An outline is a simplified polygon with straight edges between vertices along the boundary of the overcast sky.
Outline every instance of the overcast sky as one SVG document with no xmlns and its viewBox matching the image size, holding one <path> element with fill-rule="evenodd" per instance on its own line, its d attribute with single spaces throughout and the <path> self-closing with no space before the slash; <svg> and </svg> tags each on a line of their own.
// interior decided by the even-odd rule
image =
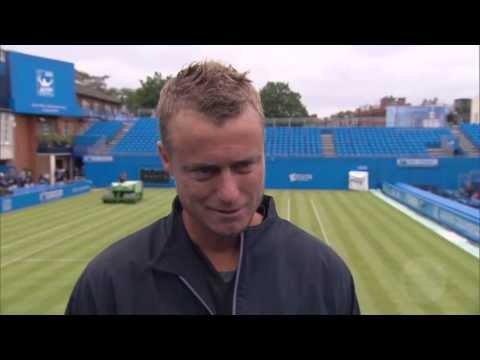
<svg viewBox="0 0 480 360">
<path fill-rule="evenodd" d="M 154 46 L 70 45 L 66 46 L 36 45 L 3 45 L 6 49 L 75 63 L 76 69 L 95 75 L 109 75 L 108 86 L 138 88 L 140 79 L 144 79 L 156 71 L 166 75 L 174 75 L 184 66 L 193 61 L 208 59 L 218 60 L 234 66 L 240 71 L 249 71 L 251 78 L 259 89 L 269 81 L 288 81 L 292 90 L 300 93 L 309 113 L 315 113 L 321 117 L 330 115 L 341 110 L 353 110 L 362 105 L 377 104 L 382 96 L 406 97 L 408 102 L 414 105 L 418 104 L 425 98 L 437 97 L 441 103 L 451 104 L 455 98 L 471 98 L 479 95 L 479 46 L 326 46 Z"/>
</svg>

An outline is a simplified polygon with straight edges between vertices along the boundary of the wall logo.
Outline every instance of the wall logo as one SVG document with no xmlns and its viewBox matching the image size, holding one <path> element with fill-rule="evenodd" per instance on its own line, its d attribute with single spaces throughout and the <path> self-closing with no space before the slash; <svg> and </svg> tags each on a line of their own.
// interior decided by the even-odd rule
<svg viewBox="0 0 480 360">
<path fill-rule="evenodd" d="M 12 200 L 10 199 L 3 199 L 2 206 L 2 211 L 4 212 L 11 211 L 12 209 Z"/>
<path fill-rule="evenodd" d="M 313 175 L 311 174 L 304 174 L 292 173 L 290 174 L 289 175 L 289 181 L 292 182 L 308 182 L 313 180 Z"/>
<path fill-rule="evenodd" d="M 54 74 L 52 71 L 44 70 L 37 70 L 36 72 L 37 96 L 48 97 L 54 97 Z"/>
<path fill-rule="evenodd" d="M 398 158 L 397 161 L 397 166 L 400 167 L 434 167 L 438 166 L 438 159 L 418 159 Z"/>
<path fill-rule="evenodd" d="M 113 162 L 114 160 L 112 156 L 91 156 L 85 155 L 87 156 L 83 156 L 83 161 L 86 162 Z"/>
<path fill-rule="evenodd" d="M 91 187 L 87 185 L 79 187 L 76 187 L 72 189 L 72 193 L 84 192 L 89 191 Z"/>
<path fill-rule="evenodd" d="M 59 189 L 61 190 L 48 191 L 40 193 L 39 198 L 40 202 L 44 202 L 61 198 L 65 195 L 64 194 L 63 189 Z"/>
</svg>

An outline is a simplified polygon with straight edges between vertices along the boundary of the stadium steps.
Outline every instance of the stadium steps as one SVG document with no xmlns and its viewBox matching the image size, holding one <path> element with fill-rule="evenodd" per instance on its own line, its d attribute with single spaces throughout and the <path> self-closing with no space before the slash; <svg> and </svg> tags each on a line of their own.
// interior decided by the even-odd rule
<svg viewBox="0 0 480 360">
<path fill-rule="evenodd" d="M 329 157 L 336 156 L 335 145 L 334 146 L 333 135 L 331 134 L 323 134 L 321 135 L 321 139 L 323 146 L 323 152 L 324 156 Z"/>
<path fill-rule="evenodd" d="M 441 148 L 429 148 L 427 151 L 430 156 L 435 158 L 436 157 L 451 157 L 452 155 L 452 153 L 445 149 Z"/>
<path fill-rule="evenodd" d="M 458 138 L 460 142 L 460 146 L 463 150 L 465 154 L 465 155 L 469 156 L 476 157 L 480 156 L 480 151 L 464 134 L 457 125 L 456 125 L 452 127 L 452 133 Z"/>
<path fill-rule="evenodd" d="M 125 135 L 133 126 L 135 124 L 132 122 L 125 122 L 123 125 L 122 129 L 121 129 L 107 146 L 106 149 L 106 151 L 110 152 L 110 151 Z"/>
</svg>

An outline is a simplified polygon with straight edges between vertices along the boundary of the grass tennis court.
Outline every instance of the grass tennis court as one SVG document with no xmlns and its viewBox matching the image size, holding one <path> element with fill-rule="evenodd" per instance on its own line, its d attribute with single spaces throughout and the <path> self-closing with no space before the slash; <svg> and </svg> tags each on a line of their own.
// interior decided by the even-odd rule
<svg viewBox="0 0 480 360">
<path fill-rule="evenodd" d="M 365 314 L 480 314 L 480 269 L 479 260 L 455 246 L 369 193 L 338 191 L 267 191 L 276 201 L 279 214 L 326 242 L 340 254 L 350 267 L 354 276 L 361 310 Z M 0 298 L 2 314 L 62 314 L 75 282 L 88 262 L 103 249 L 123 237 L 153 222 L 170 211 L 171 202 L 175 194 L 174 190 L 146 189 L 144 199 L 136 205 L 105 205 L 100 199 L 103 192 L 99 191 L 0 216 L 1 251 L 0 256 Z M 129 221 L 125 221 L 125 215 L 129 215 Z"/>
</svg>

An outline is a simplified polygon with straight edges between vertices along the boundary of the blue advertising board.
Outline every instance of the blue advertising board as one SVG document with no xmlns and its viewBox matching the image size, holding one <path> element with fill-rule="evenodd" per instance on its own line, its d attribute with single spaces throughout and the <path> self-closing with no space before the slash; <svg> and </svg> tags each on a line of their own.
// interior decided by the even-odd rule
<svg viewBox="0 0 480 360">
<path fill-rule="evenodd" d="M 428 192 L 402 183 L 391 184 L 389 183 L 384 183 L 382 189 L 384 193 L 409 207 L 414 210 L 457 232 L 475 242 L 480 244 L 480 214 L 478 210 Z"/>
<path fill-rule="evenodd" d="M 72 63 L 38 57 L 10 51 L 7 54 L 7 66 L 9 74 L 10 86 L 10 107 L 14 112 L 27 114 L 61 116 L 74 117 L 80 117 L 82 113 L 76 99 L 75 80 L 75 71 Z"/>
<path fill-rule="evenodd" d="M 92 187 L 92 182 L 88 180 L 75 181 L 77 182 L 64 185 L 59 184 L 55 185 L 38 185 L 32 188 L 27 188 L 17 189 L 14 194 L 0 197 L 0 214 L 33 206 L 42 204 L 69 197 L 86 193 L 90 191 Z"/>
</svg>

